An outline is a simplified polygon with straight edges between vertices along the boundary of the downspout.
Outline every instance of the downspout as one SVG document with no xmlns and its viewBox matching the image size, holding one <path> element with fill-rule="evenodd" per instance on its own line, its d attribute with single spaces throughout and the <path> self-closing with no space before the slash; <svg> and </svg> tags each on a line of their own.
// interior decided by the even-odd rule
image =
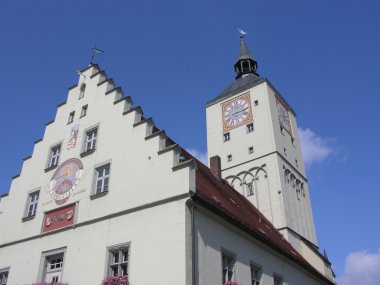
<svg viewBox="0 0 380 285">
<path fill-rule="evenodd" d="M 195 229 L 195 211 L 197 207 L 197 206 L 193 199 L 192 198 L 194 194 L 195 193 L 191 193 L 190 195 L 191 201 L 192 199 L 191 214 L 191 225 L 192 245 L 192 284 L 195 285 L 196 285 L 196 274 L 197 258 L 196 254 L 197 252 L 196 247 L 197 243 L 196 241 L 197 237 Z"/>
</svg>

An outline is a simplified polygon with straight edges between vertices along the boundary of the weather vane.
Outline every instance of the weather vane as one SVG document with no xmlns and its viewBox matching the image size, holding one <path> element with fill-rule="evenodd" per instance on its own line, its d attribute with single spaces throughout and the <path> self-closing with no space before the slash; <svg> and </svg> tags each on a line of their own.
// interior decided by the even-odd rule
<svg viewBox="0 0 380 285">
<path fill-rule="evenodd" d="M 95 55 L 104 53 L 104 51 L 97 48 L 96 45 L 95 43 L 95 45 L 92 49 L 92 54 L 90 64 L 92 64 L 94 59 Z"/>
<path fill-rule="evenodd" d="M 238 27 L 238 31 L 239 33 L 241 38 L 245 37 L 243 36 L 247 34 L 246 32 L 239 28 Z"/>
</svg>

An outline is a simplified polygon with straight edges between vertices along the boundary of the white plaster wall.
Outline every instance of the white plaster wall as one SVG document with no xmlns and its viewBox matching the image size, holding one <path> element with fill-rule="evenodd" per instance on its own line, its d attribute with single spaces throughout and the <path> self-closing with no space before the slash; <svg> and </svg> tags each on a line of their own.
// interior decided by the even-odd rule
<svg viewBox="0 0 380 285">
<path fill-rule="evenodd" d="M 199 278 L 198 285 L 222 284 L 222 275 L 221 252 L 222 248 L 236 255 L 235 272 L 234 279 L 242 284 L 251 284 L 250 276 L 251 278 L 250 265 L 252 262 L 258 265 L 262 268 L 262 276 L 260 284 L 273 284 L 273 273 L 282 276 L 284 285 L 301 284 L 305 284 L 312 285 L 325 283 L 286 258 L 273 251 L 272 249 L 243 233 L 238 229 L 221 221 L 213 214 L 199 207 L 196 216 L 197 236 L 198 264 Z"/>
<path fill-rule="evenodd" d="M 222 169 L 224 169 L 235 166 L 248 160 L 257 158 L 267 154 L 275 150 L 275 143 L 273 135 L 271 118 L 268 114 L 268 96 L 266 96 L 266 84 L 260 84 L 225 100 L 214 104 L 206 108 L 207 132 L 207 136 L 208 156 L 211 157 L 217 155 L 221 156 Z M 224 102 L 249 91 L 251 100 L 254 128 L 253 132 L 247 134 L 245 125 L 230 130 L 231 141 L 223 142 L 222 116 L 221 105 Z M 254 153 L 248 156 L 248 147 L 254 146 Z M 227 154 L 232 154 L 233 158 L 231 162 L 227 162 Z M 258 106 L 254 106 L 254 100 L 258 100 Z"/>
<path fill-rule="evenodd" d="M 76 228 L 71 228 L 58 234 L 46 236 L 0 249 L 0 268 L 10 266 L 8 285 L 24 285 L 36 282 L 41 258 L 41 252 L 67 246 L 62 279 L 70 284 L 100 284 L 105 275 L 107 247 L 121 243 L 130 242 L 129 278 L 131 283 L 136 285 L 153 284 L 185 284 L 185 199 L 135 212 L 89 225 Z M 168 274 L 168 268 L 174 269 Z"/>
<path fill-rule="evenodd" d="M 281 133 L 276 104 L 276 94 L 269 83 L 265 82 L 260 84 L 206 108 L 207 124 L 208 153 L 209 157 L 216 155 L 221 156 L 222 176 L 231 182 L 230 177 L 239 175 L 255 167 L 263 167 L 267 173 L 267 187 L 263 189 L 258 188 L 258 195 L 247 198 L 278 228 L 289 227 L 312 242 L 316 244 L 316 237 L 308 187 L 297 128 L 295 115 L 289 110 L 289 115 L 293 131 L 294 143 L 292 143 L 291 136 L 284 129 Z M 223 142 L 221 103 L 248 92 L 250 93 L 255 131 L 247 134 L 245 125 L 231 130 L 230 134 L 231 140 Z M 305 196 L 298 200 L 296 193 L 288 191 L 284 178 L 283 169 L 284 165 L 292 170 L 304 184 Z M 243 187 L 238 183 L 234 183 L 234 188 L 244 195 Z M 254 153 L 248 154 L 248 146 L 254 146 Z M 227 161 L 227 154 L 232 154 L 232 161 Z M 258 107 L 253 103 L 258 99 Z"/>
</svg>

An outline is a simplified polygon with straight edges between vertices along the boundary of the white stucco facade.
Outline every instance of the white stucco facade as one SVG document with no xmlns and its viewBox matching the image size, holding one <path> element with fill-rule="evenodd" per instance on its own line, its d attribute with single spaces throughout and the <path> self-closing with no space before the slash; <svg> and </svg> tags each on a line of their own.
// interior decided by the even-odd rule
<svg viewBox="0 0 380 285">
<path fill-rule="evenodd" d="M 292 130 L 291 134 L 281 127 L 276 108 L 276 100 L 283 100 L 273 89 L 266 80 L 259 84 L 210 105 L 206 108 L 207 120 L 207 131 L 208 153 L 209 157 L 220 154 L 222 163 L 222 176 L 229 181 L 234 188 L 249 199 L 272 223 L 286 235 L 289 228 L 313 243 L 317 244 L 309 193 L 295 117 L 294 113 L 290 109 L 288 113 Z M 253 116 L 254 131 L 247 133 L 246 125 L 242 125 L 230 130 L 230 140 L 224 142 L 223 137 L 222 103 L 236 99 L 243 94 L 249 94 L 251 99 L 251 105 Z M 253 182 L 253 195 L 247 196 L 245 185 Z M 292 186 L 292 182 L 296 186 L 296 180 L 302 183 L 302 190 Z M 228 161 L 227 156 L 232 154 L 232 160 Z M 249 153 L 249 147 L 253 147 L 253 153 Z M 295 179 L 290 182 L 290 176 Z"/>
</svg>

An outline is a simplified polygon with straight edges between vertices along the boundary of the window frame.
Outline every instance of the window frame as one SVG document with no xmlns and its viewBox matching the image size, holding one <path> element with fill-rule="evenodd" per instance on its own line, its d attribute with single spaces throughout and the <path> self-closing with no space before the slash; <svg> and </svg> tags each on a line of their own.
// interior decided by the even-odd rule
<svg viewBox="0 0 380 285">
<path fill-rule="evenodd" d="M 21 220 L 25 221 L 29 220 L 34 219 L 37 213 L 39 200 L 40 196 L 40 190 L 39 188 L 29 191 L 28 194 L 25 209 L 23 217 L 23 219 Z M 32 200 L 34 194 L 37 194 L 37 200 L 35 201 Z M 30 207 L 33 206 L 34 208 L 32 211 L 31 215 L 30 212 Z"/>
<path fill-rule="evenodd" d="M 116 276 L 114 275 L 113 274 L 113 268 L 117 267 L 118 274 L 123 271 L 121 267 L 125 265 L 127 269 L 127 273 L 124 275 L 118 275 L 120 276 L 127 277 L 128 279 L 129 274 L 130 262 L 131 242 L 124 242 L 126 243 L 122 243 L 110 246 L 107 246 L 106 251 L 106 256 L 105 273 L 105 277 Z M 119 262 L 112 262 L 114 255 L 115 252 L 119 253 Z M 120 254 L 126 251 L 127 253 L 127 259 L 126 261 L 121 259 L 120 258 L 124 258 L 124 256 Z"/>
<path fill-rule="evenodd" d="M 259 265 L 253 262 L 250 263 L 251 280 L 251 284 L 254 285 L 259 285 L 261 284 L 262 270 L 262 266 Z M 255 269 L 257 273 L 258 274 L 254 276 L 254 271 Z"/>
<path fill-rule="evenodd" d="M 236 268 L 237 262 L 236 254 L 222 248 L 221 253 L 221 269 L 222 285 L 229 281 L 234 280 L 235 277 L 236 279 Z M 225 259 L 223 258 L 229 258 L 227 259 L 232 260 L 232 267 L 230 270 L 230 266 L 228 263 L 225 267 Z M 231 276 L 229 275 L 230 273 L 231 275 Z"/>
<path fill-rule="evenodd" d="M 82 83 L 80 87 L 79 92 L 78 100 L 82 99 L 83 97 L 84 99 L 86 88 L 86 84 L 84 83 Z"/>
<path fill-rule="evenodd" d="M 52 169 L 58 166 L 61 154 L 62 147 L 62 143 L 61 142 L 57 144 L 56 144 L 51 147 L 50 146 L 49 153 L 47 169 Z M 58 157 L 54 164 L 52 163 L 52 159 Z M 58 154 L 54 154 L 54 150 L 55 150 L 57 149 L 59 150 Z"/>
<path fill-rule="evenodd" d="M 252 122 L 246 125 L 246 132 L 247 134 L 250 133 L 254 132 L 254 123 Z"/>
<path fill-rule="evenodd" d="M 244 191 L 245 193 L 245 197 L 249 197 L 254 196 L 254 188 L 255 190 L 254 184 L 254 180 L 253 180 L 249 183 L 245 183 Z"/>
<path fill-rule="evenodd" d="M 0 285 L 7 285 L 7 283 L 9 276 L 10 267 L 4 267 L 6 268 L 1 268 L 0 271 Z M 2 278 L 6 277 L 5 278 L 5 279 Z M 4 282 L 5 280 L 5 284 Z"/>
<path fill-rule="evenodd" d="M 80 119 L 81 118 L 82 118 L 86 116 L 87 115 L 88 105 L 88 104 L 84 105 L 83 105 L 81 109 Z"/>
<path fill-rule="evenodd" d="M 227 132 L 223 134 L 223 142 L 225 142 L 230 141 L 231 137 L 230 132 Z"/>
<path fill-rule="evenodd" d="M 94 166 L 94 170 L 93 181 L 91 191 L 90 199 L 95 199 L 103 196 L 107 194 L 109 191 L 111 184 L 111 165 L 112 160 L 109 160 L 102 163 L 98 164 Z M 106 176 L 102 176 L 102 180 L 108 178 L 108 183 L 107 190 L 103 190 L 100 192 L 97 192 L 98 176 L 98 169 L 102 170 L 106 168 L 107 166 L 109 167 L 109 171 L 107 175 Z M 104 181 L 102 184 L 102 189 L 103 189 L 104 185 Z"/>
<path fill-rule="evenodd" d="M 56 272 L 60 271 L 61 273 L 61 278 L 63 275 L 64 270 L 65 266 L 65 262 L 67 246 L 62 248 L 55 249 L 53 250 L 45 251 L 41 253 L 41 257 L 39 269 L 38 274 L 38 281 L 43 282 L 45 282 L 46 274 L 49 273 L 47 266 L 48 264 L 48 260 L 56 257 L 62 255 L 62 265 L 59 270 L 55 270 Z M 63 280 L 57 280 L 60 282 Z"/>
<path fill-rule="evenodd" d="M 276 273 L 273 273 L 273 284 L 276 285 L 283 285 L 283 277 L 280 275 Z"/>
<path fill-rule="evenodd" d="M 83 152 L 87 153 L 85 152 L 95 151 L 96 149 L 98 138 L 98 132 L 99 128 L 97 126 L 90 129 L 85 132 L 84 145 L 84 147 Z M 95 138 L 93 138 L 89 139 L 90 134 L 94 134 L 95 132 Z M 91 147 L 89 149 L 87 146 L 89 142 L 91 143 Z"/>
<path fill-rule="evenodd" d="M 68 123 L 66 124 L 70 124 L 73 123 L 75 115 L 75 111 L 73 111 L 69 113 Z"/>
</svg>

